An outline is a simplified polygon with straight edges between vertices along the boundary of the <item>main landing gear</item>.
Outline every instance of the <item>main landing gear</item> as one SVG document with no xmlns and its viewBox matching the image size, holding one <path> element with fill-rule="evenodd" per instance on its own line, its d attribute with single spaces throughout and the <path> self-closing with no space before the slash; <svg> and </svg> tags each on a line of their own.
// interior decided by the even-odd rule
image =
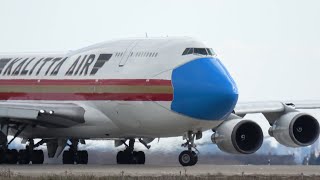
<svg viewBox="0 0 320 180">
<path fill-rule="evenodd" d="M 42 150 L 32 150 L 24 149 L 19 151 L 19 152 L 15 149 L 5 149 L 7 150 L 1 149 L 0 152 L 0 164 L 30 164 L 30 162 L 33 164 L 43 164 L 44 160 L 44 154 Z"/>
<path fill-rule="evenodd" d="M 9 126 L 5 128 L 1 128 L 0 135 L 0 164 L 18 164 L 16 163 L 23 164 L 29 164 L 30 162 L 33 164 L 43 164 L 44 160 L 44 154 L 42 150 L 37 150 L 33 149 L 43 144 L 43 141 L 40 141 L 37 143 L 35 145 L 33 139 L 29 139 L 29 143 L 26 147 L 26 148 L 19 151 L 19 152 L 15 149 L 8 149 L 8 147 L 14 140 L 26 127 L 26 125 L 22 125 L 24 126 L 16 127 L 17 131 L 13 138 L 8 143 L 7 141 L 7 137 Z"/>
<path fill-rule="evenodd" d="M 33 164 L 43 164 L 44 160 L 44 154 L 42 150 L 35 150 L 33 149 L 43 144 L 43 142 L 42 140 L 35 144 L 34 143 L 33 139 L 31 139 L 30 138 L 29 143 L 26 147 L 26 149 L 23 149 L 18 152 L 18 163 L 21 164 L 29 164 L 30 162 Z"/>
<path fill-rule="evenodd" d="M 117 164 L 145 164 L 145 153 L 142 151 L 134 151 L 134 147 L 135 139 L 130 139 L 129 141 L 129 145 L 128 145 L 124 142 L 122 142 L 126 145 L 126 149 L 123 151 L 118 152 L 117 157 Z M 150 148 L 150 146 L 147 146 L 145 147 Z M 142 144 L 147 145 L 145 144 L 142 141 Z M 141 142 L 141 140 L 139 141 Z"/>
<path fill-rule="evenodd" d="M 201 132 L 193 133 L 190 130 L 186 135 L 185 140 L 186 138 L 187 142 L 183 144 L 182 143 L 182 147 L 186 147 L 189 149 L 180 153 L 179 157 L 179 161 L 182 166 L 191 166 L 195 165 L 198 161 L 198 156 L 196 152 L 191 149 L 195 149 L 198 153 L 198 149 L 197 151 L 196 146 L 194 143 L 194 139 L 200 139 L 202 135 L 202 133 Z"/>
<path fill-rule="evenodd" d="M 72 141 L 71 139 L 71 144 L 68 144 L 69 148 L 69 150 L 64 151 L 63 154 L 63 164 L 87 164 L 88 162 L 88 152 L 85 150 L 80 151 L 78 150 L 78 146 L 79 140 L 77 140 L 73 139 Z"/>
</svg>

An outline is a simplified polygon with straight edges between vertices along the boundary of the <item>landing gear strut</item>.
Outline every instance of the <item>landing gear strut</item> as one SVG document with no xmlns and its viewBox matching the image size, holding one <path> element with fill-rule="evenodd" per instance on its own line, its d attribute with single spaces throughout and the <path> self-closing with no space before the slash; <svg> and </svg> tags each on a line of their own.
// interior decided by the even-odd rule
<svg viewBox="0 0 320 180">
<path fill-rule="evenodd" d="M 69 146 L 69 150 L 64 151 L 63 154 L 63 164 L 87 164 L 88 162 L 88 152 L 85 150 L 79 151 L 78 148 L 78 144 L 79 140 L 77 140 L 73 139 L 72 141 L 71 139 L 71 144 L 67 146 Z"/>
<path fill-rule="evenodd" d="M 134 151 L 134 147 L 135 139 L 130 139 L 129 141 L 129 145 L 128 145 L 124 142 L 125 146 L 126 144 L 126 149 L 123 151 L 118 152 L 117 157 L 117 164 L 144 164 L 145 162 L 145 153 L 142 151 Z"/>
<path fill-rule="evenodd" d="M 190 131 L 186 134 L 186 137 L 185 137 L 187 141 L 186 143 L 182 144 L 182 147 L 186 147 L 189 149 L 180 153 L 179 157 L 179 161 L 182 166 L 191 166 L 195 165 L 198 161 L 198 156 L 196 152 L 191 149 L 195 149 L 198 153 L 198 149 L 197 151 L 196 146 L 194 143 L 194 139 L 200 137 L 201 139 L 201 132 L 195 133 L 194 133 Z"/>
</svg>

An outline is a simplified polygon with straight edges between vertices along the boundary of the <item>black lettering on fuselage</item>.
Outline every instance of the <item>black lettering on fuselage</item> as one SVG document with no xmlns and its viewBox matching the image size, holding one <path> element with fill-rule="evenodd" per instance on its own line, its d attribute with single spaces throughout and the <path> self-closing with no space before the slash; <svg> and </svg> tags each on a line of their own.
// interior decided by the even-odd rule
<svg viewBox="0 0 320 180">
<path fill-rule="evenodd" d="M 31 76 L 35 70 L 36 73 L 33 75 L 39 75 L 41 71 L 44 71 L 43 75 L 48 76 L 48 75 L 52 76 L 56 76 L 59 72 L 61 68 L 64 63 L 69 57 L 44 57 L 39 59 L 35 57 L 20 58 L 18 57 L 16 58 L 4 58 L 0 59 L 0 74 L 5 75 L 17 76 L 19 75 L 23 76 L 27 75 Z M 109 61 L 113 54 L 100 54 L 96 60 L 96 54 L 91 54 L 89 55 L 84 55 L 78 56 L 76 60 L 74 61 L 65 74 L 67 76 L 76 75 L 84 76 L 89 75 L 95 75 L 102 66 L 108 61 Z"/>
<path fill-rule="evenodd" d="M 76 67 L 81 57 L 82 56 L 79 56 L 67 71 L 65 75 L 69 76 L 73 74 L 74 70 Z"/>
<path fill-rule="evenodd" d="M 22 59 L 23 58 L 17 58 L 15 59 L 9 63 L 9 64 L 6 68 L 3 74 L 4 75 L 11 75 L 11 71 L 13 67 L 14 64 Z"/>
<path fill-rule="evenodd" d="M 81 67 L 86 59 L 87 55 L 85 55 L 82 60 L 78 67 L 77 68 L 77 69 L 73 75 L 77 75 Z"/>
<path fill-rule="evenodd" d="M 23 76 L 27 74 L 29 70 L 27 70 L 28 65 L 36 58 L 32 58 L 32 60 L 31 58 L 23 68 L 21 71 L 20 75 L 24 75 Z"/>
<path fill-rule="evenodd" d="M 93 54 L 91 54 L 86 61 L 86 62 L 82 69 L 80 73 L 80 75 L 82 75 L 84 71 L 84 75 L 87 75 L 88 74 L 88 70 L 89 66 L 93 63 L 95 59 L 95 55 Z"/>
<path fill-rule="evenodd" d="M 95 75 L 100 68 L 112 57 L 112 54 L 100 54 L 90 73 L 90 75 Z"/>
<path fill-rule="evenodd" d="M 51 68 L 56 62 L 61 60 L 63 58 L 59 57 L 57 58 L 55 58 L 53 59 L 51 64 L 48 68 L 45 74 L 46 76 L 48 73 L 51 69 Z"/>
<path fill-rule="evenodd" d="M 14 70 L 12 74 L 14 76 L 19 75 L 20 72 L 23 66 L 27 61 L 29 58 L 27 58 L 25 59 L 18 64 Z"/>
<path fill-rule="evenodd" d="M 30 76 L 33 72 L 35 68 L 44 58 L 41 58 L 41 59 L 37 61 L 29 72 L 29 74 Z"/>
<path fill-rule="evenodd" d="M 12 58 L 2 58 L 4 59 L 0 59 L 0 73 L 1 75 L 2 71 L 6 65 L 11 59 L 12 61 Z"/>
<path fill-rule="evenodd" d="M 49 57 L 44 59 L 42 64 L 39 68 L 36 74 L 37 75 L 38 75 L 45 64 L 53 59 L 54 58 Z"/>
<path fill-rule="evenodd" d="M 56 65 L 52 71 L 50 75 L 52 76 L 56 76 L 58 73 L 62 65 L 67 59 L 69 57 L 67 57 L 65 58 Z"/>
</svg>

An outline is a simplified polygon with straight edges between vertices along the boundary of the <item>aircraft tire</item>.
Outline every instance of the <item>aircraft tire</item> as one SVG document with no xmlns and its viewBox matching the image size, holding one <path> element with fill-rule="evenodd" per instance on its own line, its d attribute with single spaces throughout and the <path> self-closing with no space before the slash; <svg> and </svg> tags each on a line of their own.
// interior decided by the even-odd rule
<svg viewBox="0 0 320 180">
<path fill-rule="evenodd" d="M 137 151 L 135 151 L 131 153 L 128 151 L 119 151 L 116 158 L 117 160 L 117 164 L 145 164 L 145 153 L 142 151 L 135 152 Z"/>
<path fill-rule="evenodd" d="M 196 153 L 193 151 L 192 152 L 192 153 L 194 157 L 194 159 L 192 163 L 191 162 L 191 166 L 195 165 L 198 161 L 198 157 Z"/>
<path fill-rule="evenodd" d="M 63 164 L 74 164 L 75 160 L 74 159 L 74 153 L 71 151 L 64 151 L 63 154 Z"/>
<path fill-rule="evenodd" d="M 88 152 L 84 150 L 82 151 L 78 151 L 77 154 L 77 162 L 75 163 L 80 164 L 87 164 L 88 162 Z"/>
<path fill-rule="evenodd" d="M 0 164 L 5 163 L 5 155 L 6 155 L 4 150 L 1 148 L 0 151 Z"/>
<path fill-rule="evenodd" d="M 44 160 L 44 154 L 42 150 L 33 150 L 33 153 L 31 158 L 32 164 L 43 164 Z"/>
<path fill-rule="evenodd" d="M 124 150 L 126 151 L 119 151 L 117 155 L 117 163 L 120 164 L 138 164 L 134 161 L 136 161 L 134 157 L 134 154 L 136 154 L 136 152 L 130 153 L 132 152 L 128 151 Z"/>
<path fill-rule="evenodd" d="M 139 159 L 138 152 L 137 151 L 133 151 L 132 156 L 130 160 L 131 163 L 129 164 L 139 164 Z"/>
<path fill-rule="evenodd" d="M 17 164 L 18 160 L 18 153 L 16 149 L 11 149 L 13 150 L 8 150 L 6 153 L 6 157 L 7 155 L 6 159 L 8 164 Z"/>
<path fill-rule="evenodd" d="M 119 154 L 119 161 L 120 163 L 118 164 L 134 164 L 133 159 L 133 154 L 132 154 L 128 151 L 124 150 L 126 151 L 120 151 Z"/>
<path fill-rule="evenodd" d="M 29 154 L 27 150 L 23 149 L 19 151 L 18 154 L 18 163 L 21 164 L 29 164 L 30 162 Z"/>
<path fill-rule="evenodd" d="M 137 154 L 137 161 L 138 159 L 137 164 L 145 164 L 145 153 L 142 151 L 138 151 Z"/>
<path fill-rule="evenodd" d="M 195 157 L 191 151 L 186 150 L 182 152 L 181 152 L 179 156 L 179 163 L 183 166 L 191 166 L 195 164 L 193 164 L 195 161 Z"/>
<path fill-rule="evenodd" d="M 123 161 L 123 156 L 124 152 L 123 151 L 119 151 L 117 154 L 116 160 L 117 158 L 117 164 L 124 164 Z"/>
<path fill-rule="evenodd" d="M 123 151 L 122 157 L 122 161 L 123 163 L 121 164 L 134 164 L 133 159 L 133 153 L 129 152 L 131 151 L 124 150 L 126 151 Z"/>
</svg>

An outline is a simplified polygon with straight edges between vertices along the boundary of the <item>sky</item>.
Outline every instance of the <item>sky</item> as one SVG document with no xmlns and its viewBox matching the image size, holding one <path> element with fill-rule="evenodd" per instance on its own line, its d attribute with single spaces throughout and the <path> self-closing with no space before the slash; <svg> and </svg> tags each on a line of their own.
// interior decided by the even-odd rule
<svg viewBox="0 0 320 180">
<path fill-rule="evenodd" d="M 149 37 L 178 36 L 192 36 L 203 41 L 216 52 L 235 80 L 239 89 L 239 101 L 297 100 L 320 100 L 320 73 L 319 69 L 320 65 L 320 1 L 314 0 L 303 1 L 297 0 L 208 0 L 94 0 L 87 1 L 83 0 L 30 0 L 26 1 L 12 0 L 8 1 L 0 0 L 0 52 L 68 51 L 73 50 L 99 42 L 120 38 L 145 37 L 146 32 Z"/>
<path fill-rule="evenodd" d="M 320 89 L 318 68 L 320 64 L 320 15 L 319 11 L 320 2 L 316 0 L 301 1 L 297 0 L 270 0 L 266 1 L 256 0 L 168 0 L 119 0 L 115 1 L 101 0 L 86 1 L 82 0 L 56 0 L 52 1 L 44 0 L 30 0 L 26 1 L 12 0 L 8 1 L 0 0 L 0 20 L 1 24 L 0 33 L 0 52 L 66 51 L 76 49 L 99 42 L 115 39 L 131 37 L 144 37 L 147 31 L 148 37 L 175 36 L 190 36 L 200 39 L 215 50 L 218 56 L 228 69 L 236 81 L 239 88 L 240 101 L 277 100 L 291 100 L 320 99 L 319 91 Z"/>
</svg>

